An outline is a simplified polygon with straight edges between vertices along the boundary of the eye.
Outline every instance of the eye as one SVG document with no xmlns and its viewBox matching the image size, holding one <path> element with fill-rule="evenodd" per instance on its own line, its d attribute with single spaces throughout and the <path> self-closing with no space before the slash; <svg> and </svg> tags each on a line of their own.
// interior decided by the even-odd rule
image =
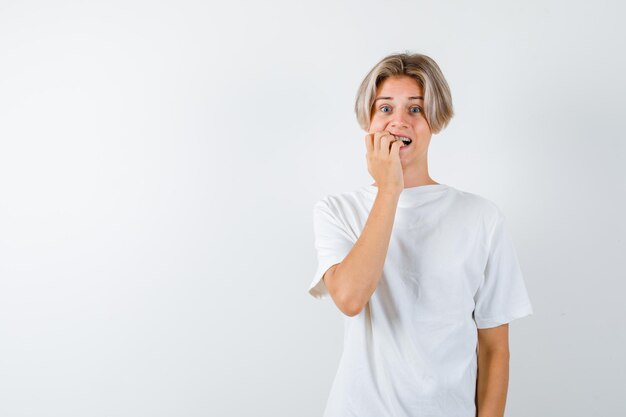
<svg viewBox="0 0 626 417">
<path fill-rule="evenodd" d="M 414 106 L 410 108 L 411 111 L 409 112 L 416 114 L 421 113 L 422 111 L 421 107 L 417 106 Z M 384 105 L 380 107 L 381 112 L 384 113 L 389 113 L 391 110 L 389 105 Z M 385 111 L 385 109 L 389 109 L 389 111 Z"/>
</svg>

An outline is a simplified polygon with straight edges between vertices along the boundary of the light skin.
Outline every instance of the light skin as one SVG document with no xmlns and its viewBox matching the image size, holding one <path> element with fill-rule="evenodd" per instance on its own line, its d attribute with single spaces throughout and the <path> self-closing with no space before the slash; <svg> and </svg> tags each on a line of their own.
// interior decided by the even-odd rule
<svg viewBox="0 0 626 417">
<path fill-rule="evenodd" d="M 430 127 L 425 117 L 424 108 L 423 89 L 416 80 L 408 76 L 394 76 L 386 79 L 378 87 L 366 140 L 368 160 L 368 169 L 374 178 L 380 194 L 388 194 L 396 197 L 405 188 L 438 183 L 431 178 L 428 171 L 428 149 L 432 135 Z M 504 416 L 509 376 L 509 348 L 508 323 L 494 328 L 478 329 L 478 370 L 476 394 L 477 417 L 500 417 Z M 393 145 L 391 134 L 406 136 L 413 140 L 412 144 L 405 149 L 399 149 L 399 145 Z M 395 208 L 397 200 L 392 197 L 391 201 Z M 385 243 L 390 238 L 385 233 Z M 394 215 L 390 215 L 392 223 Z"/>
<path fill-rule="evenodd" d="M 423 96 L 423 91 L 415 80 L 406 76 L 388 78 L 378 88 L 377 97 L 388 97 L 375 102 L 370 125 L 365 140 L 368 169 L 378 188 L 378 193 L 360 237 L 343 261 L 330 267 L 323 278 L 331 296 L 341 311 L 350 317 L 359 314 L 377 287 L 384 265 L 396 212 L 399 196 L 404 188 L 437 183 L 428 175 L 427 152 L 432 134 L 423 112 L 424 100 L 411 98 Z M 503 417 L 508 386 L 509 359 L 508 323 L 494 328 L 478 329 L 478 370 L 476 392 L 477 417 Z M 400 149 L 400 143 L 389 135 L 389 131 L 412 138 L 414 142 L 406 149 Z"/>
<path fill-rule="evenodd" d="M 432 134 L 430 127 L 425 117 L 424 108 L 423 89 L 413 77 L 403 76 L 390 77 L 383 81 L 377 88 L 376 100 L 373 106 L 368 134 L 374 135 L 378 132 L 392 132 L 410 137 L 414 141 L 405 149 L 400 149 L 399 153 L 402 170 L 404 188 L 438 183 L 431 178 L 428 171 L 428 149 Z M 379 186 L 376 182 L 372 185 Z"/>
<path fill-rule="evenodd" d="M 476 394 L 477 417 L 504 417 L 509 377 L 509 360 L 510 356 L 508 331 L 509 327 L 508 323 L 492 328 L 478 329 L 478 372 Z"/>
</svg>

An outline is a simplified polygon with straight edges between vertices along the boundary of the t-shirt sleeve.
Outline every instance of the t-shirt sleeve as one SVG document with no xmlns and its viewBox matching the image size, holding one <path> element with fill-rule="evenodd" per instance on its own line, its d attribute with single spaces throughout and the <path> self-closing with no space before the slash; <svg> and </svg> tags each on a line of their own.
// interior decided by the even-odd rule
<svg viewBox="0 0 626 417">
<path fill-rule="evenodd" d="M 317 254 L 317 268 L 308 290 L 311 295 L 318 299 L 323 299 L 331 297 L 322 278 L 326 271 L 333 265 L 341 262 L 350 251 L 354 244 L 353 240 L 349 234 L 333 212 L 326 201 L 324 199 L 319 201 L 314 205 L 313 214 L 314 243 Z"/>
<path fill-rule="evenodd" d="M 497 207 L 497 217 L 491 233 L 487 260 L 484 272 L 484 278 L 474 297 L 475 304 L 474 319 L 478 328 L 491 328 L 507 323 L 519 318 L 533 314 L 533 309 L 528 295 L 523 276 L 512 240 L 507 228 L 505 217 Z"/>
</svg>

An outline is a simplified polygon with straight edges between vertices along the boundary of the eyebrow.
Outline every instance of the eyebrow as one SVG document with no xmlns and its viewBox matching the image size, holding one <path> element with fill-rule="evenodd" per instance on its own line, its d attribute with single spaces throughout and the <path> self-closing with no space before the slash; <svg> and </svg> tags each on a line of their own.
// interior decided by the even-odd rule
<svg viewBox="0 0 626 417">
<path fill-rule="evenodd" d="M 384 99 L 393 100 L 393 98 L 391 97 L 379 97 L 374 100 L 375 103 L 378 100 Z M 421 96 L 416 96 L 412 97 L 408 97 L 409 100 L 414 99 L 419 99 L 423 100 L 423 97 Z"/>
</svg>

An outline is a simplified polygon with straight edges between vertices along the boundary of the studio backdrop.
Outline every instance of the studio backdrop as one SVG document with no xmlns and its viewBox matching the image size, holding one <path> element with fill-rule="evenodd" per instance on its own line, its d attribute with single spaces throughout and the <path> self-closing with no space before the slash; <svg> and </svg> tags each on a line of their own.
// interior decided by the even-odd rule
<svg viewBox="0 0 626 417">
<path fill-rule="evenodd" d="M 510 375 L 506 416 L 626 416 L 625 381 L 626 201 L 625 46 L 624 5 L 617 1 L 436 2 L 424 1 L 221 2 L 183 1 L 4 1 L 0 4 L 0 415 L 8 417 L 161 416 L 322 416 L 343 347 L 344 315 L 331 299 L 314 299 L 307 291 L 316 268 L 312 216 L 315 201 L 373 183 L 365 160 L 364 132 L 357 123 L 353 105 L 359 83 L 376 61 L 394 52 L 424 53 L 436 60 L 449 83 L 456 114 L 447 128 L 432 137 L 429 153 L 429 174 L 439 182 L 486 197 L 498 205 L 506 217 L 535 313 L 510 325 Z"/>
</svg>

